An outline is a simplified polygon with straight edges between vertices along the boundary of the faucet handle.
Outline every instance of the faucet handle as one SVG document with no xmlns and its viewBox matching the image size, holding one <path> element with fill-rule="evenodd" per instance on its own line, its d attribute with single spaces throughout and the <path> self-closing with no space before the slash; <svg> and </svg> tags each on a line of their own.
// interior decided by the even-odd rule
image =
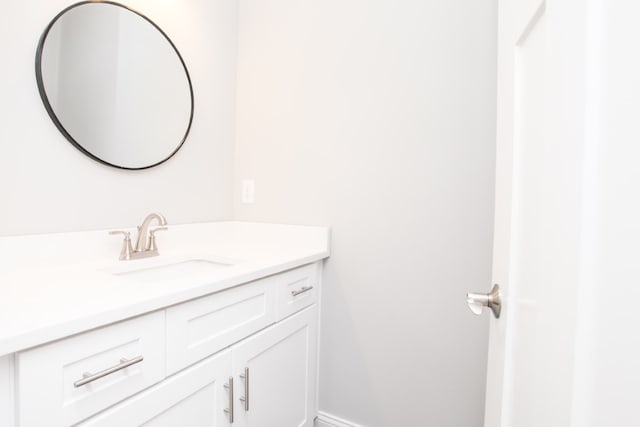
<svg viewBox="0 0 640 427">
<path fill-rule="evenodd" d="M 109 235 L 117 235 L 121 234 L 124 235 L 124 239 L 122 248 L 119 259 L 122 260 L 130 260 L 133 250 L 130 236 L 130 232 L 120 231 L 121 230 L 109 231 Z"/>
<path fill-rule="evenodd" d="M 147 249 L 150 251 L 157 251 L 157 247 L 155 237 L 155 232 L 168 230 L 168 227 L 164 226 L 162 226 L 150 230 L 149 233 L 149 245 Z"/>
</svg>

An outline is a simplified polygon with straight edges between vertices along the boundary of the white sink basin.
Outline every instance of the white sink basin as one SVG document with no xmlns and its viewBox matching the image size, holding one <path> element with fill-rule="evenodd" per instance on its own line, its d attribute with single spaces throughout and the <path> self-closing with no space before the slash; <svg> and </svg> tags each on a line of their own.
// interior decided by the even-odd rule
<svg viewBox="0 0 640 427">
<path fill-rule="evenodd" d="M 111 271 L 111 273 L 118 276 L 125 277 L 138 281 L 145 282 L 150 282 L 171 281 L 196 277 L 207 277 L 233 265 L 231 262 L 216 261 L 203 258 L 191 259 L 175 260 L 154 265 L 145 264 L 136 266 L 127 266 L 117 271 Z"/>
</svg>

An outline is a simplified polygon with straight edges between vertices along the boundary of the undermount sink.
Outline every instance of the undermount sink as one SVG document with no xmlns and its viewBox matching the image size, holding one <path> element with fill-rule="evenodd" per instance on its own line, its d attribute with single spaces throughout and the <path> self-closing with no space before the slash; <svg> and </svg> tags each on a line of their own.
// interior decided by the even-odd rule
<svg viewBox="0 0 640 427">
<path fill-rule="evenodd" d="M 117 276 L 125 277 L 139 281 L 147 282 L 171 281 L 191 277 L 204 277 L 233 265 L 233 263 L 224 261 L 217 261 L 201 258 L 196 259 L 188 259 L 176 260 L 155 265 L 150 265 L 146 264 L 138 266 L 127 266 L 127 270 L 111 271 L 111 273 Z"/>
</svg>

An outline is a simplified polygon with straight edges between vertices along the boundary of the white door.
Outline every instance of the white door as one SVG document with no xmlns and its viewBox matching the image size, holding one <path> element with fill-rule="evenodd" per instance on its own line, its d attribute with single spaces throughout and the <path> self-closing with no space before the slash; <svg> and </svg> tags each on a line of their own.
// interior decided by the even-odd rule
<svg viewBox="0 0 640 427">
<path fill-rule="evenodd" d="M 498 319 L 491 315 L 485 427 L 571 427 L 576 333 L 577 302 L 580 289 L 584 208 L 585 125 L 586 21 L 586 0 L 499 0 L 498 63 L 498 97 L 496 195 L 493 280 L 501 287 L 502 312 Z"/>
<path fill-rule="evenodd" d="M 317 309 L 315 305 L 243 341 L 233 348 L 233 365 L 236 376 L 236 391 L 235 408 L 237 427 L 312 427 L 316 413 L 315 380 L 316 376 L 317 328 Z"/>
</svg>

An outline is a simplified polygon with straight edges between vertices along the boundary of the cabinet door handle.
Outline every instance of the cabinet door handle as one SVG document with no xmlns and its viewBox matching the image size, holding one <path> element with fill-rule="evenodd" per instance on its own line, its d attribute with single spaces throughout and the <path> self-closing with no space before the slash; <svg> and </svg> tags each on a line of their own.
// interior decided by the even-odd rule
<svg viewBox="0 0 640 427">
<path fill-rule="evenodd" d="M 245 411 L 249 411 L 249 368 L 245 366 L 244 373 L 239 375 L 242 380 L 243 380 L 244 384 L 245 396 L 242 396 L 238 399 L 243 403 L 244 409 Z"/>
<path fill-rule="evenodd" d="M 94 374 L 88 373 L 83 373 L 83 378 L 74 382 L 74 387 L 78 388 L 111 374 L 126 368 L 130 366 L 141 362 L 144 360 L 143 356 L 137 356 L 136 358 L 130 359 L 121 358 L 119 364 Z"/>
<path fill-rule="evenodd" d="M 224 388 L 228 390 L 229 394 L 229 407 L 224 409 L 224 412 L 228 415 L 230 424 L 234 422 L 234 409 L 233 400 L 234 400 L 233 396 L 234 392 L 233 377 L 229 377 L 229 382 L 226 384 L 224 384 Z"/>
<path fill-rule="evenodd" d="M 313 286 L 305 286 L 298 290 L 291 291 L 291 295 L 294 297 L 301 294 L 309 291 L 313 289 Z"/>
</svg>

